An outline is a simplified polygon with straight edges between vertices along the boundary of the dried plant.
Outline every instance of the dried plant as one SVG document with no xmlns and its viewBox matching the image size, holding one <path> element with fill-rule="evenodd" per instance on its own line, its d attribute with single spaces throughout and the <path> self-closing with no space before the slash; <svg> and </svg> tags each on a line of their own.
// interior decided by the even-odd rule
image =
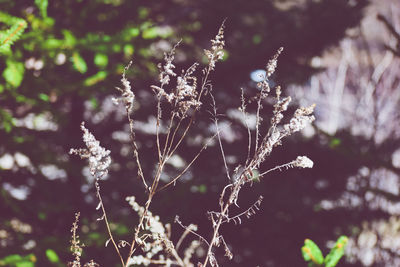
<svg viewBox="0 0 400 267">
<path fill-rule="evenodd" d="M 73 262 L 69 262 L 68 265 L 70 267 L 81 267 L 81 258 L 83 250 L 82 248 L 84 245 L 80 242 L 78 234 L 77 236 L 77 231 L 79 227 L 78 225 L 80 214 L 79 212 L 75 214 L 75 220 L 71 229 L 72 235 L 71 241 L 71 245 L 70 249 L 74 257 L 74 261 Z M 92 260 L 82 266 L 87 267 L 95 267 L 100 266 Z"/>
<path fill-rule="evenodd" d="M 281 97 L 281 87 L 274 88 L 276 101 L 269 129 L 265 132 L 261 132 L 263 121 L 261 110 L 265 101 L 271 91 L 269 79 L 277 67 L 277 59 L 283 48 L 279 49 L 266 66 L 266 74 L 258 85 L 259 93 L 256 97 L 249 100 L 242 94 L 240 109 L 247 127 L 248 139 L 247 157 L 243 161 L 243 165 L 236 166 L 232 172 L 226 160 L 220 133 L 222 131 L 219 126 L 216 101 L 213 96 L 211 82 L 209 78 L 211 72 L 215 70 L 217 62 L 222 60 L 224 55 L 224 22 L 214 39 L 210 50 L 204 50 L 208 63 L 202 70 L 201 83 L 195 74 L 199 64 L 195 63 L 179 75 L 175 73 L 174 58 L 179 41 L 169 53 L 165 53 L 164 64 L 159 64 L 159 85 L 151 86 L 157 100 L 156 127 L 156 143 L 158 160 L 153 177 L 145 177 L 140 160 L 132 114 L 135 98 L 124 72 L 121 80 L 123 88 L 117 88 L 121 93 L 121 97 L 113 101 L 117 103 L 121 100 L 124 104 L 130 128 L 130 134 L 133 151 L 137 166 L 137 174 L 146 188 L 147 200 L 143 205 L 138 204 L 133 196 L 126 198 L 130 205 L 139 216 L 139 221 L 135 228 L 131 241 L 115 241 L 100 193 L 100 179 L 107 173 L 107 169 L 111 162 L 109 150 L 104 149 L 82 123 L 83 138 L 86 149 L 71 149 L 70 153 L 89 159 L 90 173 L 96 178 L 95 183 L 97 196 L 102 213 L 100 220 L 104 220 L 108 231 L 109 239 L 106 243 L 112 242 L 123 266 L 155 264 L 165 266 L 177 265 L 182 266 L 218 266 L 215 248 L 222 246 L 226 257 L 232 259 L 233 255 L 220 232 L 221 226 L 227 223 L 241 224 L 244 219 L 255 215 L 260 208 L 263 197 L 259 196 L 251 206 L 238 214 L 231 214 L 232 205 L 238 206 L 238 200 L 241 189 L 246 185 L 252 185 L 254 178 L 261 178 L 271 171 L 294 167 L 305 168 L 312 168 L 313 162 L 305 156 L 299 156 L 291 162 L 263 171 L 261 166 L 276 146 L 281 145 L 283 138 L 303 129 L 314 120 L 313 111 L 314 105 L 298 108 L 288 123 L 281 125 L 283 113 L 287 110 L 291 97 Z M 176 217 L 175 222 L 185 230 L 175 246 L 171 240 L 170 226 L 161 222 L 160 218 L 150 211 L 150 206 L 155 195 L 162 190 L 176 183 L 179 178 L 188 171 L 202 151 L 206 149 L 212 139 L 217 139 L 225 167 L 228 183 L 221 191 L 218 210 L 206 212 L 212 224 L 211 239 L 204 237 L 197 233 L 197 227 L 193 224 L 186 226 Z M 161 179 L 166 163 L 175 153 L 187 135 L 189 130 L 193 124 L 196 113 L 203 109 L 203 99 L 206 94 L 212 101 L 213 112 L 211 112 L 217 131 L 177 176 L 170 178 L 169 182 L 161 185 Z M 248 127 L 246 105 L 253 99 L 257 101 L 255 133 Z M 193 264 L 192 257 L 195 251 L 201 245 L 206 246 L 207 252 L 202 263 Z M 190 235 L 194 235 L 195 239 L 180 254 L 182 241 Z M 168 115 L 162 113 L 164 104 L 170 105 Z M 122 257 L 121 247 L 128 247 L 128 252 Z M 172 79 L 177 82 L 172 85 Z"/>
</svg>

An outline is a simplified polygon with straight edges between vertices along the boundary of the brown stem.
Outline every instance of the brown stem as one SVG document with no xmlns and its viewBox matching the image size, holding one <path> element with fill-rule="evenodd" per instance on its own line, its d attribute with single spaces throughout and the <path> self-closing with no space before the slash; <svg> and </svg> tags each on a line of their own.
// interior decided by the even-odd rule
<svg viewBox="0 0 400 267">
<path fill-rule="evenodd" d="M 126 267 L 128 267 L 128 263 L 133 253 L 135 248 L 136 240 L 138 237 L 140 229 L 143 228 L 143 224 L 145 216 L 147 213 L 149 209 L 150 204 L 152 199 L 153 194 L 151 193 L 150 192 L 148 200 L 146 203 L 144 211 L 140 218 L 139 224 L 135 230 L 134 236 L 132 241 L 129 253 L 125 263 L 123 261 L 123 266 Z"/>
<path fill-rule="evenodd" d="M 100 188 L 97 180 L 96 182 L 96 186 L 97 196 L 100 202 L 100 204 L 103 214 L 103 216 L 110 239 L 114 247 L 118 254 L 122 264 L 124 267 L 124 261 L 121 255 L 118 247 L 113 237 L 108 220 L 105 209 L 100 193 Z"/>
</svg>

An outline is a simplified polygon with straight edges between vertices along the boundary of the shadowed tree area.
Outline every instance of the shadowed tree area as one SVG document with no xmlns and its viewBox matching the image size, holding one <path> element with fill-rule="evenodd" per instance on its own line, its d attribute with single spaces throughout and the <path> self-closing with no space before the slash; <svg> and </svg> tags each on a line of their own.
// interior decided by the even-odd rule
<svg viewBox="0 0 400 267">
<path fill-rule="evenodd" d="M 270 86 L 281 85 L 285 96 L 287 86 L 294 95 L 304 91 L 306 106 L 317 102 L 316 115 L 324 118 L 324 112 L 318 113 L 319 106 L 328 107 L 313 98 L 312 77 L 318 77 L 322 84 L 332 77 L 327 74 L 340 63 L 322 65 L 314 64 L 316 59 L 342 46 L 342 40 L 347 38 L 359 40 L 364 34 L 358 30 L 363 17 L 367 16 L 368 1 L 327 0 L 313 1 L 263 1 L 259 0 L 144 1 L 107 0 L 87 1 L 14 1 L 0 0 L 0 141 L 0 259 L 17 253 L 38 266 L 63 266 L 73 258 L 70 251 L 71 227 L 77 211 L 81 213 L 79 235 L 84 245 L 83 262 L 93 259 L 102 266 L 118 266 L 120 260 L 111 246 L 103 247 L 108 238 L 104 223 L 95 220 L 102 215 L 95 209 L 97 204 L 96 191 L 86 163 L 77 157 L 68 155 L 69 149 L 83 147 L 81 125 L 82 120 L 104 147 L 111 150 L 112 162 L 109 173 L 100 183 L 103 200 L 116 240 L 130 240 L 138 217 L 125 200 L 126 196 L 135 196 L 137 202 L 143 206 L 147 199 L 146 191 L 137 174 L 137 167 L 129 137 L 129 128 L 122 105 L 114 106 L 111 98 L 120 94 L 114 87 L 122 87 L 121 76 L 126 65 L 133 59 L 133 64 L 126 74 L 136 98 L 132 113 L 144 176 L 153 177 L 158 159 L 154 127 L 157 101 L 150 86 L 159 81 L 157 65 L 180 39 L 175 58 L 176 74 L 187 68 L 195 61 L 207 65 L 203 49 L 210 49 L 210 42 L 225 18 L 225 56 L 210 75 L 212 90 L 220 116 L 221 137 L 230 171 L 247 158 L 247 130 L 239 121 L 236 111 L 241 104 L 241 87 L 246 98 L 257 94 L 256 81 L 249 76 L 255 71 L 263 68 L 280 47 L 284 47 L 277 70 L 270 80 Z M 329 250 L 325 244 L 341 235 L 356 236 L 368 227 L 362 222 L 380 218 L 387 219 L 396 212 L 371 208 L 367 202 L 357 206 L 350 203 L 329 206 L 326 201 L 340 199 L 349 187 L 349 177 L 358 177 L 366 183 L 356 194 L 361 199 L 371 190 L 395 203 L 400 196 L 368 181 L 375 169 L 386 168 L 396 176 L 399 172 L 392 162 L 392 156 L 398 147 L 398 135 L 391 135 L 380 143 L 374 142 L 374 137 L 356 135 L 347 125 L 332 132 L 316 124 L 309 134 L 297 134 L 285 140 L 261 167 L 266 170 L 290 161 L 303 154 L 314 160 L 314 169 L 277 171 L 242 189 L 237 214 L 252 205 L 260 194 L 265 198 L 256 214 L 239 225 L 226 224 L 221 233 L 234 256 L 230 262 L 224 255 L 223 248 L 216 248 L 215 253 L 220 266 L 306 266 L 300 250 L 305 238 L 311 238 L 322 247 L 325 255 Z M 164 224 L 171 223 L 173 242 L 177 242 L 184 229 L 173 221 L 177 214 L 185 225 L 196 224 L 200 235 L 210 238 L 212 228 L 206 212 L 218 209 L 219 193 L 227 182 L 224 164 L 216 139 L 199 157 L 197 161 L 176 184 L 158 193 L 153 200 L 150 210 L 159 216 Z M 166 165 L 163 183 L 180 173 L 214 133 L 210 94 L 206 94 L 199 113 L 172 163 Z M 393 55 L 391 63 L 398 64 L 395 42 L 370 43 L 368 39 L 354 43 L 355 48 L 367 43 L 374 52 L 376 47 Z M 398 32 L 396 21 L 383 12 L 375 24 L 386 25 L 389 35 Z M 385 71 L 372 87 L 389 88 L 379 82 L 390 80 L 395 93 L 399 82 Z M 349 92 L 361 92 L 361 83 L 357 85 L 355 66 L 345 80 L 355 86 Z M 353 255 L 352 260 L 342 261 L 340 266 L 360 266 L 365 263 Z M 273 111 L 272 102 L 266 101 L 262 114 L 267 118 Z M 371 98 L 376 99 L 376 110 L 380 110 L 380 92 L 377 88 Z M 257 111 L 256 100 L 247 106 L 249 114 Z M 203 258 L 206 251 L 199 248 L 194 257 Z M 371 78 L 380 64 L 370 65 Z M 267 119 L 260 125 L 264 131 L 270 127 Z M 322 89 L 321 99 L 331 96 Z M 288 113 L 292 114 L 297 108 L 291 104 Z M 121 253 L 128 253 L 128 248 L 122 248 Z M 59 260 L 50 255 L 55 252 Z"/>
</svg>

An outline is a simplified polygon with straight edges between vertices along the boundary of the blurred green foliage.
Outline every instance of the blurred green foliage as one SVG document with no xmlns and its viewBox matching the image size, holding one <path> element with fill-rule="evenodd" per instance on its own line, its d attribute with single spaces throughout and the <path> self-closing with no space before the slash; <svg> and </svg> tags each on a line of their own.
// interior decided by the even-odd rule
<svg viewBox="0 0 400 267">
<path fill-rule="evenodd" d="M 308 266 L 311 267 L 316 266 L 335 267 L 344 254 L 345 249 L 348 241 L 348 237 L 346 236 L 339 237 L 334 246 L 329 253 L 324 259 L 324 257 L 320 249 L 312 240 L 308 239 L 305 240 L 304 245 L 301 249 L 303 257 L 306 262 L 309 262 Z"/>
<path fill-rule="evenodd" d="M 35 266 L 36 258 L 34 254 L 31 254 L 24 256 L 16 254 L 12 254 L 0 259 L 0 266 L 20 267 L 33 267 Z"/>
<path fill-rule="evenodd" d="M 50 249 L 47 249 L 46 251 L 46 255 L 49 261 L 53 263 L 58 263 L 60 260 L 57 254 L 54 250 Z"/>
<path fill-rule="evenodd" d="M 70 169 L 60 158 L 74 142 L 79 142 L 79 131 L 76 137 L 76 141 L 71 139 L 70 126 L 76 127 L 82 119 L 82 108 L 86 99 L 90 99 L 91 107 L 98 108 L 100 100 L 107 91 L 113 91 L 126 63 L 134 58 L 139 61 L 144 58 L 149 59 L 153 57 L 153 53 L 147 51 L 155 40 L 172 36 L 172 30 L 162 26 L 156 26 L 149 16 L 149 8 L 138 1 L 95 1 L 89 2 L 76 0 L 52 2 L 45 0 L 1 1 L 0 24 L 0 135 L 2 142 L 0 148 L 0 157 L 6 153 L 27 155 L 34 170 L 33 176 L 27 175 L 27 169 L 22 166 L 17 173 L 3 168 L 0 177 L 0 185 L 7 183 L 16 189 L 30 180 L 29 198 L 33 201 L 29 207 L 23 205 L 24 201 L 12 198 L 8 191 L 1 187 L 1 214 L 9 214 L 0 218 L 0 230 L 7 230 L 7 247 L 0 250 L 0 266 L 34 266 L 35 260 L 41 266 L 51 263 L 60 264 L 60 255 L 54 251 L 60 251 L 65 263 L 65 255 L 68 254 L 70 221 L 58 216 L 61 212 L 68 218 L 74 218 L 69 215 L 76 209 L 86 210 L 81 198 L 73 195 L 79 194 L 83 178 L 73 174 L 81 171 L 67 171 L 67 176 L 77 178 L 74 186 L 66 190 L 59 187 L 62 183 L 48 180 L 38 168 L 43 164 L 54 164 L 62 168 Z M 50 113 L 51 119 L 62 130 L 59 135 L 50 137 L 48 129 L 37 130 L 38 125 Z M 18 233 L 11 227 L 10 220 L 17 217 L 35 227 L 33 233 Z M 33 248 L 38 258 L 31 254 L 24 256 L 18 255 L 22 245 L 30 238 L 42 244 Z M 102 247 L 106 239 L 103 232 L 92 231 L 86 243 Z M 55 235 L 40 234 L 45 229 L 61 226 L 62 232 Z M 145 64 L 136 63 L 136 73 L 142 67 L 156 71 L 155 63 L 150 62 Z M 117 235 L 124 235 L 129 230 L 122 223 L 118 228 Z M 64 203 L 53 203 L 55 199 L 64 200 Z M 28 127 L 25 118 L 29 118 Z M 53 192 L 46 190 L 53 187 Z M 72 104 L 73 110 L 68 110 Z M 15 174 L 20 178 L 14 179 Z"/>
<path fill-rule="evenodd" d="M 10 48 L 13 43 L 18 40 L 24 31 L 27 26 L 26 20 L 12 16 L 6 13 L 0 12 L 0 23 L 3 23 L 10 27 L 9 28 L 5 30 L 0 31 L 0 54 L 6 54 L 10 53 Z"/>
<path fill-rule="evenodd" d="M 0 67 L 5 65 L 0 82 L 1 101 L 8 104 L 0 106 L 1 114 L 5 114 L 6 110 L 10 110 L 13 102 L 24 102 L 34 106 L 41 105 L 42 101 L 49 102 L 54 102 L 56 98 L 62 98 L 65 93 L 74 91 L 81 87 L 93 87 L 103 81 L 111 74 L 118 74 L 122 71 L 124 62 L 133 58 L 135 50 L 135 39 L 148 40 L 153 40 L 157 38 L 165 38 L 172 35 L 172 29 L 156 26 L 148 19 L 148 7 L 138 7 L 137 21 L 126 18 L 122 26 L 111 31 L 92 30 L 82 27 L 94 22 L 92 17 L 81 17 L 76 21 L 70 18 L 66 21 L 67 16 L 74 14 L 85 16 L 93 13 L 100 9 L 96 16 L 99 24 L 107 24 L 118 19 L 115 15 L 105 12 L 104 8 L 128 8 L 123 6 L 123 1 L 95 1 L 89 4 L 78 1 L 69 1 L 54 4 L 52 13 L 57 16 L 48 16 L 48 0 L 34 0 L 35 6 L 30 6 L 29 1 L 25 1 L 25 9 L 18 10 L 18 4 L 13 1 L 4 1 L 11 11 L 19 11 L 18 17 L 5 12 L 7 8 L 0 13 L 0 24 L 5 24 L 6 28 L 0 31 Z M 68 73 L 69 69 L 74 70 L 78 73 L 69 75 L 68 79 L 53 86 L 63 71 Z M 9 132 L 12 125 L 5 116 L 1 118 L 3 129 Z M 55 73 L 53 81 L 43 79 L 43 73 Z M 27 88 L 40 84 L 40 92 Z M 140 54 L 147 58 L 152 54 L 142 50 Z M 86 90 L 79 93 L 89 95 L 94 91 Z M 110 57 L 114 59 L 113 64 L 109 65 Z M 127 6 L 135 6 L 135 2 Z M 48 97 L 53 94 L 53 98 Z"/>
</svg>

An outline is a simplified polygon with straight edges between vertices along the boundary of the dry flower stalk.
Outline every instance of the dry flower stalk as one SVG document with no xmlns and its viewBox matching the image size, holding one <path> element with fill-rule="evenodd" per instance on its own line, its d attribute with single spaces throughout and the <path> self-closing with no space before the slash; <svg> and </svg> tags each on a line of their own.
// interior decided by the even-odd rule
<svg viewBox="0 0 400 267">
<path fill-rule="evenodd" d="M 131 116 L 135 99 L 130 83 L 125 76 L 126 67 L 121 80 L 123 88 L 117 88 L 121 93 L 121 97 L 113 101 L 117 103 L 121 100 L 124 104 L 130 128 L 131 143 L 138 170 L 137 174 L 146 188 L 147 200 L 144 205 L 138 204 L 133 196 L 126 199 L 135 212 L 139 215 L 139 221 L 135 228 L 131 242 L 123 240 L 115 243 L 100 192 L 100 178 L 107 174 L 107 170 L 111 162 L 109 150 L 104 149 L 82 122 L 83 139 L 86 145 L 86 149 L 71 149 L 70 153 L 89 159 L 90 172 L 96 179 L 95 185 L 99 202 L 98 209 L 103 210 L 100 220 L 104 220 L 110 237 L 106 245 L 111 241 L 120 258 L 122 266 L 127 267 L 133 264 L 146 266 L 152 264 L 167 266 L 175 265 L 182 266 L 219 266 L 215 253 L 215 247 L 223 247 L 226 257 L 232 259 L 233 255 L 220 231 L 223 224 L 232 222 L 240 225 L 244 219 L 255 215 L 260 208 L 263 197 L 259 196 L 250 207 L 235 215 L 230 215 L 230 208 L 237 203 L 241 189 L 246 185 L 252 185 L 253 179 L 263 177 L 269 172 L 286 168 L 313 168 L 313 162 L 305 156 L 298 156 L 295 160 L 263 172 L 258 171 L 276 146 L 281 145 L 283 138 L 303 129 L 315 119 L 313 115 L 314 105 L 298 108 L 288 123 L 280 126 L 283 116 L 291 100 L 290 96 L 281 98 L 281 87 L 275 87 L 275 103 L 269 129 L 266 133 L 260 133 L 260 126 L 263 121 L 260 111 L 271 90 L 268 80 L 277 68 L 277 60 L 283 48 L 279 49 L 275 55 L 268 62 L 264 79 L 257 85 L 260 91 L 257 97 L 256 126 L 254 134 L 247 125 L 246 99 L 242 89 L 241 105 L 240 109 L 243 114 L 248 135 L 247 155 L 242 166 L 238 165 L 232 173 L 227 163 L 220 134 L 221 130 L 218 123 L 216 103 L 211 91 L 210 73 L 215 69 L 217 62 L 222 60 L 224 55 L 224 23 L 211 43 L 211 50 L 203 50 L 209 63 L 203 70 L 200 84 L 195 74 L 199 64 L 195 63 L 179 75 L 174 72 L 175 66 L 173 62 L 179 41 L 170 52 L 164 55 L 165 64 L 159 64 L 159 85 L 151 86 L 157 100 L 156 142 L 158 159 L 154 177 L 145 177 L 141 165 L 134 127 L 134 121 Z M 228 182 L 220 194 L 218 211 L 209 211 L 208 216 L 212 224 L 212 236 L 210 240 L 198 234 L 196 225 L 185 226 L 177 215 L 174 221 L 185 229 L 175 247 L 171 240 L 169 226 L 162 223 L 159 217 L 152 214 L 150 207 L 155 194 L 175 183 L 192 165 L 208 144 L 207 142 L 181 173 L 160 187 L 160 180 L 167 162 L 173 156 L 194 123 L 194 117 L 202 105 L 202 98 L 208 91 L 213 105 L 213 117 L 217 133 L 211 138 L 217 138 L 225 168 Z M 195 264 L 190 261 L 196 249 L 203 244 L 207 247 L 207 252 L 203 262 Z M 180 255 L 182 241 L 191 234 L 197 237 Z M 171 113 L 162 116 L 162 101 L 171 106 Z M 124 259 L 121 252 L 121 247 L 129 247 Z M 165 125 L 166 131 L 161 133 L 160 128 Z M 176 80 L 175 86 L 171 85 L 172 78 Z M 140 249 L 143 254 L 136 254 Z"/>
<path fill-rule="evenodd" d="M 80 217 L 80 213 L 78 211 L 75 215 L 75 220 L 72 226 L 71 231 L 72 235 L 71 240 L 71 245 L 70 249 L 74 257 L 74 261 L 73 262 L 69 262 L 68 265 L 70 267 L 81 267 L 81 262 L 80 257 L 81 259 L 83 249 L 82 248 L 84 245 L 80 243 L 79 237 L 77 234 L 79 218 Z M 92 260 L 89 261 L 89 262 L 83 265 L 83 267 L 98 267 L 99 265 Z"/>
</svg>

